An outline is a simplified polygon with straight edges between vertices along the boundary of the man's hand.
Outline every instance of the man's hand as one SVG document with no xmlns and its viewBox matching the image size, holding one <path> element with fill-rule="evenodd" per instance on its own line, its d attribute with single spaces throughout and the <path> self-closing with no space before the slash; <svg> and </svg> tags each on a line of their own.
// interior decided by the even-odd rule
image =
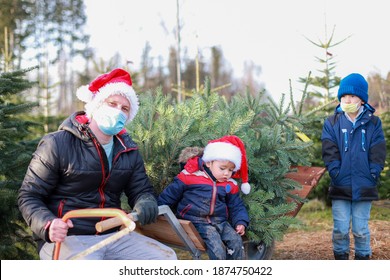
<svg viewBox="0 0 390 280">
<path fill-rule="evenodd" d="M 49 228 L 49 237 L 52 242 L 62 242 L 64 241 L 67 234 L 69 228 L 73 228 L 73 224 L 71 220 L 67 220 L 67 222 L 65 222 L 61 219 L 57 218 L 52 221 Z"/>
<path fill-rule="evenodd" d="M 155 222 L 157 218 L 158 214 L 158 207 L 156 199 L 151 195 L 147 194 L 140 197 L 137 201 L 133 209 L 137 212 L 138 216 L 138 220 L 141 225 L 149 224 Z"/>
</svg>

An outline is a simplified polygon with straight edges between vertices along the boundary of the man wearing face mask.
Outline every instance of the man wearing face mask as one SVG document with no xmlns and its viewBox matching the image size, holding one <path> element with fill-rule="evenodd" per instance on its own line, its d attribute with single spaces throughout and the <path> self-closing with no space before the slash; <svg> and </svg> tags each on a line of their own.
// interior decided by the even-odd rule
<svg viewBox="0 0 390 280">
<path fill-rule="evenodd" d="M 322 135 L 322 156 L 330 176 L 331 182 L 328 195 L 332 202 L 333 228 L 332 240 L 335 260 L 348 260 L 350 251 L 350 230 L 351 226 L 354 239 L 355 260 L 368 260 L 372 254 L 370 243 L 370 232 L 368 223 L 370 215 L 372 201 L 378 199 L 377 185 L 381 171 L 383 170 L 386 156 L 386 145 L 380 118 L 374 115 L 375 109 L 368 104 L 368 83 L 360 74 L 352 73 L 341 80 L 338 92 L 338 97 L 340 104 L 336 107 L 334 115 L 327 118 L 324 123 Z"/>
<path fill-rule="evenodd" d="M 25 220 L 32 230 L 34 238 L 38 243 L 40 259 L 51 259 L 55 242 L 61 242 L 60 259 L 68 259 L 87 249 L 114 234 L 118 228 L 100 234 L 96 233 L 95 224 L 102 218 L 74 218 L 64 222 L 61 218 L 70 210 L 93 208 L 120 208 L 122 192 L 126 195 L 131 208 L 137 212 L 141 225 L 155 222 L 158 214 L 157 201 L 145 170 L 144 163 L 136 144 L 123 127 L 133 120 L 139 109 L 138 98 L 132 86 L 132 81 L 128 72 L 122 69 L 115 69 L 110 72 L 99 76 L 87 86 L 77 89 L 77 98 L 86 103 L 84 112 L 76 112 L 64 121 L 57 131 L 43 137 L 34 153 L 19 192 L 18 200 L 19 208 Z M 91 254 L 87 255 L 84 259 L 176 259 L 176 255 L 172 249 L 156 241 L 132 231 L 127 235 Z"/>
</svg>

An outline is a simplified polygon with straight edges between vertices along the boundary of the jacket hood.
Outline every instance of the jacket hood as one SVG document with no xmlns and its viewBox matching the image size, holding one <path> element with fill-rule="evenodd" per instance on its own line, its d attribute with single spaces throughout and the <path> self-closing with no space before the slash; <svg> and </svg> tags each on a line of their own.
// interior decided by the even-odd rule
<svg viewBox="0 0 390 280">
<path fill-rule="evenodd" d="M 86 133 L 85 132 L 87 131 L 88 127 L 88 119 L 85 114 L 85 112 L 80 111 L 75 113 L 74 113 L 63 121 L 61 125 L 59 126 L 58 130 L 63 130 L 67 131 L 71 133 L 78 138 L 84 141 L 90 141 L 90 139 Z"/>
<path fill-rule="evenodd" d="M 180 164 L 184 164 L 190 159 L 197 156 L 200 157 L 204 154 L 203 153 L 204 148 L 196 147 L 185 147 L 181 152 L 179 156 L 179 162 Z"/>
</svg>

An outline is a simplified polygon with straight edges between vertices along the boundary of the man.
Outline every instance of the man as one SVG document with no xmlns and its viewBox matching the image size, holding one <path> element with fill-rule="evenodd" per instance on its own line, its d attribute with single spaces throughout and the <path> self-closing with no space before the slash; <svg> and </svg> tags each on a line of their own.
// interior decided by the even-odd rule
<svg viewBox="0 0 390 280">
<path fill-rule="evenodd" d="M 39 245 L 40 259 L 51 259 L 55 241 L 61 243 L 60 259 L 68 259 L 110 236 L 118 228 L 98 236 L 94 226 L 101 218 L 76 218 L 64 222 L 61 218 L 70 210 L 89 208 L 120 208 L 122 192 L 127 196 L 129 206 L 136 210 L 141 224 L 147 224 L 155 221 L 158 214 L 157 202 L 145 170 L 143 160 L 136 145 L 123 127 L 133 120 L 139 108 L 138 97 L 133 89 L 130 74 L 122 69 L 116 69 L 98 77 L 88 85 L 77 89 L 77 97 L 86 103 L 84 112 L 74 113 L 60 125 L 59 130 L 43 137 L 34 153 L 20 190 L 18 198 L 19 207 L 26 222 L 30 226 Z M 104 248 L 84 257 L 88 259 L 177 259 L 174 251 L 159 242 L 136 233 L 132 232 Z"/>
</svg>

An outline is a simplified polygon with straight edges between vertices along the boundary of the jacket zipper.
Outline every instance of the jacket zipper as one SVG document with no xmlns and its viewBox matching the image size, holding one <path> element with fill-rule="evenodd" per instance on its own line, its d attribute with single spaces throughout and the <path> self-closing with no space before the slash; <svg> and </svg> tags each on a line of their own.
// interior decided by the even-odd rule
<svg viewBox="0 0 390 280">
<path fill-rule="evenodd" d="M 216 182 L 213 181 L 212 193 L 212 197 L 211 200 L 209 216 L 212 216 L 214 214 L 216 198 L 217 190 Z"/>
<path fill-rule="evenodd" d="M 106 181 L 106 175 L 104 163 L 103 158 L 101 152 L 100 148 L 99 150 L 99 145 L 95 138 L 91 138 L 93 139 L 93 142 L 97 150 L 99 157 L 101 165 L 102 175 L 102 180 L 99 187 L 98 186 L 98 190 L 101 200 L 101 201 L 99 204 L 99 208 L 104 208 L 105 200 L 104 192 L 104 188 Z"/>
<path fill-rule="evenodd" d="M 98 153 L 101 164 L 103 177 L 102 175 L 102 181 L 98 189 L 100 197 L 101 197 L 101 201 L 99 204 L 99 208 L 104 208 L 105 203 L 106 199 L 105 200 L 104 190 L 106 183 L 110 176 L 111 172 L 110 171 L 107 175 L 105 171 L 103 158 L 100 148 L 99 150 L 99 145 L 95 138 L 93 138 L 93 141 Z M 120 138 L 118 138 L 120 142 L 125 149 L 121 151 L 115 155 L 112 164 L 113 166 L 121 154 L 132 150 L 135 150 L 135 148 L 127 148 L 123 143 Z"/>
<path fill-rule="evenodd" d="M 57 217 L 62 218 L 63 213 L 63 209 L 66 201 L 65 199 L 62 199 L 59 204 L 57 211 Z"/>
<path fill-rule="evenodd" d="M 114 164 L 122 153 L 128 152 L 134 150 L 138 149 L 136 148 L 130 148 L 126 147 L 121 138 L 119 137 L 117 137 L 118 140 L 121 144 L 124 149 L 115 155 L 114 155 L 113 159 L 113 163 L 111 164 L 115 165 Z"/>
<path fill-rule="evenodd" d="M 344 151 L 347 152 L 348 150 L 348 136 L 347 129 L 342 129 L 342 131 L 344 135 Z"/>
</svg>

